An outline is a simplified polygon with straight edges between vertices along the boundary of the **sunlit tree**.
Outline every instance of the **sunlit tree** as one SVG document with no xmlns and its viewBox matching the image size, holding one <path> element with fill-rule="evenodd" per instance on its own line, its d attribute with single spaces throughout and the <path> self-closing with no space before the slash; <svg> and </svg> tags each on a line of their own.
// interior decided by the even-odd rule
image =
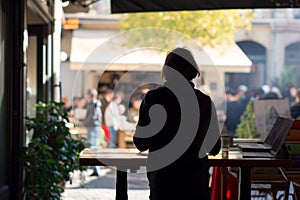
<svg viewBox="0 0 300 200">
<path fill-rule="evenodd" d="M 179 32 L 199 42 L 203 45 L 208 45 L 212 46 L 219 45 L 227 45 L 234 42 L 234 34 L 239 27 L 243 27 L 249 29 L 251 28 L 251 20 L 254 16 L 254 13 L 250 10 L 220 10 L 210 11 L 204 10 L 206 11 L 192 11 L 170 12 L 133 13 L 123 15 L 120 22 L 121 28 L 124 31 L 139 28 L 156 27 L 174 30 Z M 167 47 L 171 44 L 167 34 L 158 34 L 154 40 L 151 31 L 146 31 L 137 35 L 133 35 L 128 39 L 127 43 L 140 43 L 149 44 L 158 43 L 163 44 Z"/>
</svg>

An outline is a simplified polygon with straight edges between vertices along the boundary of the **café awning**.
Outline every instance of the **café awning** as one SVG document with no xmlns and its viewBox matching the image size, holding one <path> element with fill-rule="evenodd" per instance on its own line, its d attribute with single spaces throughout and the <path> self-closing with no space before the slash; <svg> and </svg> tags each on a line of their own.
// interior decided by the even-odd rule
<svg viewBox="0 0 300 200">
<path fill-rule="evenodd" d="M 174 1 L 168 0 L 111 0 L 111 7 L 112 13 L 121 13 L 140 12 L 163 11 L 171 11 L 194 10 L 199 10 L 222 9 L 250 8 L 296 8 L 300 6 L 299 1 L 279 0 L 246 0 L 242 1 L 232 0 L 178 0 Z"/>
<path fill-rule="evenodd" d="M 107 70 L 112 71 L 127 71 L 131 70 L 144 71 L 161 71 L 166 54 L 166 52 L 162 52 L 156 49 L 146 48 L 130 50 L 126 50 L 122 45 L 114 43 L 108 43 L 109 39 L 109 32 L 105 33 L 105 32 L 80 30 L 76 30 L 73 35 L 71 47 L 70 66 L 71 70 L 88 70 L 103 71 Z M 226 72 L 240 72 L 245 73 L 250 72 L 250 70 L 252 63 L 244 53 L 236 44 L 231 44 L 233 45 L 224 48 L 218 47 L 213 48 L 209 47 L 205 47 L 204 50 L 192 49 L 197 61 L 198 65 L 202 68 L 215 66 L 220 70 Z"/>
<path fill-rule="evenodd" d="M 111 12 L 114 13 L 146 12 L 161 11 L 172 11 L 195 10 L 201 10 L 224 9 L 242 9 L 265 8 L 299 8 L 300 6 L 299 1 L 283 0 L 246 0 L 242 1 L 232 0 L 178 0 L 174 1 L 166 0 L 107 0 L 111 6 Z M 89 5 L 92 5 L 100 0 L 71 0 L 69 6 L 63 9 L 66 13 L 83 12 L 88 12 Z"/>
</svg>

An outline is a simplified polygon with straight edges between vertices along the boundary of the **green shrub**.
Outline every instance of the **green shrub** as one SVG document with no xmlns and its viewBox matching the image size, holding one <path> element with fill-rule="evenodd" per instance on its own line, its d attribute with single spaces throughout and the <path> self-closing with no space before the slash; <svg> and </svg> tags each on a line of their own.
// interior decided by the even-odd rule
<svg viewBox="0 0 300 200">
<path fill-rule="evenodd" d="M 246 111 L 245 116 L 237 127 L 236 131 L 236 135 L 240 138 L 258 138 L 259 136 L 259 134 L 257 132 L 255 120 L 255 116 L 254 112 L 253 103 L 251 102 L 249 102 L 246 107 Z"/>
<path fill-rule="evenodd" d="M 28 131 L 32 131 L 33 135 L 31 140 L 26 147 L 23 147 L 20 158 L 24 165 L 25 172 L 24 189 L 26 199 L 60 199 L 61 195 L 64 190 L 60 184 L 71 179 L 70 173 L 76 170 L 82 170 L 78 161 L 80 152 L 84 149 L 85 145 L 82 141 L 73 139 L 70 134 L 68 126 L 69 121 L 67 112 L 63 108 L 63 103 L 50 102 L 52 103 L 40 103 L 36 104 L 36 117 L 32 118 L 26 117 L 26 126 Z"/>
</svg>

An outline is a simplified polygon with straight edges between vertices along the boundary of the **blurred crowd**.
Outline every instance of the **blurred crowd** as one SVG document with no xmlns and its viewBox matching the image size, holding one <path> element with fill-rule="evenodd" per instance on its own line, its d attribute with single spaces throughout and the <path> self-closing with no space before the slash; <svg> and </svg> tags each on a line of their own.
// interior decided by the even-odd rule
<svg viewBox="0 0 300 200">
<path fill-rule="evenodd" d="M 65 103 L 69 116 L 75 125 L 79 128 L 84 128 L 86 131 L 86 138 L 90 146 L 97 146 L 113 148 L 118 147 L 117 136 L 117 131 L 120 129 L 129 130 L 133 130 L 138 120 L 140 105 L 144 96 L 143 91 L 137 91 L 130 97 L 129 104 L 127 107 L 123 103 L 125 96 L 122 91 L 114 92 L 110 89 L 107 89 L 101 93 L 98 94 L 97 89 L 89 89 L 86 93 L 84 97 L 74 97 L 70 106 Z"/>
<path fill-rule="evenodd" d="M 143 98 L 147 90 L 139 90 L 133 93 L 129 98 L 129 105 L 125 105 L 125 95 L 123 91 L 114 91 L 108 88 L 107 89 L 98 94 L 97 89 L 89 89 L 84 97 L 74 97 L 71 107 L 66 106 L 70 116 L 76 126 L 80 128 L 85 128 L 87 141 L 92 146 L 96 146 L 112 148 L 118 147 L 118 130 L 129 130 L 133 133 L 139 117 L 139 108 Z M 236 137 L 235 133 L 237 127 L 241 120 L 246 114 L 246 105 L 254 100 L 264 100 L 287 99 L 289 103 L 291 117 L 294 119 L 300 118 L 300 89 L 295 87 L 288 87 L 284 90 L 266 85 L 261 86 L 260 88 L 249 90 L 246 85 L 240 85 L 237 89 L 227 88 L 225 94 L 225 99 L 223 107 L 227 109 L 223 114 L 219 115 L 219 120 L 224 122 L 228 132 L 232 137 Z"/>
<path fill-rule="evenodd" d="M 236 137 L 235 133 L 237 126 L 240 122 L 241 118 L 245 115 L 246 107 L 248 103 L 254 100 L 266 100 L 283 99 L 287 99 L 289 103 L 291 116 L 293 119 L 297 119 L 300 115 L 300 92 L 299 88 L 293 87 L 287 87 L 282 91 L 277 87 L 271 87 L 268 85 L 264 85 L 259 88 L 250 91 L 246 85 L 241 85 L 235 90 L 227 87 L 225 94 L 224 108 L 226 105 L 226 111 L 222 117 L 221 115 L 221 120 L 225 121 L 224 125 L 225 125 L 231 137 Z"/>
</svg>

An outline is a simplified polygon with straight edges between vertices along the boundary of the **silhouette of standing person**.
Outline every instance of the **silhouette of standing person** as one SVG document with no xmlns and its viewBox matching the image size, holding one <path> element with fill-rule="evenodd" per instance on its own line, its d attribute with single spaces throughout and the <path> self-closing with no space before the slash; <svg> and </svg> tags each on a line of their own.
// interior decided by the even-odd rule
<svg viewBox="0 0 300 200">
<path fill-rule="evenodd" d="M 190 51 L 184 48 L 177 48 L 167 55 L 162 72 L 162 78 L 166 80 L 163 86 L 147 92 L 141 104 L 138 123 L 134 138 L 134 143 L 140 151 L 149 150 L 147 166 L 147 176 L 149 181 L 150 191 L 150 200 L 166 200 L 197 199 L 206 200 L 210 199 L 209 180 L 209 167 L 208 158 L 206 153 L 217 154 L 220 149 L 219 129 L 213 103 L 209 97 L 198 90 L 194 89 L 194 84 L 190 81 L 200 74 L 193 56 Z M 179 156 L 167 165 L 154 169 L 148 169 L 154 166 L 161 160 L 167 159 L 176 153 L 171 151 L 170 154 L 162 154 L 151 160 L 156 151 L 164 150 L 171 143 L 182 134 L 181 140 L 176 142 L 177 146 L 174 150 L 181 149 L 182 145 L 186 145 L 185 140 L 192 139 Z M 164 108 L 166 115 L 166 119 L 162 128 L 156 133 L 152 133 L 143 128 L 150 126 L 155 120 L 162 121 L 162 115 L 155 113 L 155 109 L 150 108 L 160 105 Z M 187 118 L 184 109 L 187 106 L 194 106 L 190 109 L 199 110 L 197 119 Z M 181 124 L 188 121 L 195 121 L 194 136 L 192 130 L 180 132 Z M 175 70 L 182 77 L 191 93 L 187 93 L 180 80 L 174 77 L 171 72 Z M 211 127 L 211 122 L 213 122 L 215 133 L 214 139 L 210 139 L 214 142 L 207 146 L 207 139 L 206 134 L 209 138 L 212 134 Z M 186 98 L 191 99 L 191 95 L 195 97 L 195 104 L 189 105 L 183 105 Z M 182 92 L 186 92 L 185 96 L 178 97 L 175 90 Z M 179 86 L 172 91 L 169 85 L 174 85 Z M 201 157 L 198 153 L 205 149 L 205 154 Z"/>
</svg>

